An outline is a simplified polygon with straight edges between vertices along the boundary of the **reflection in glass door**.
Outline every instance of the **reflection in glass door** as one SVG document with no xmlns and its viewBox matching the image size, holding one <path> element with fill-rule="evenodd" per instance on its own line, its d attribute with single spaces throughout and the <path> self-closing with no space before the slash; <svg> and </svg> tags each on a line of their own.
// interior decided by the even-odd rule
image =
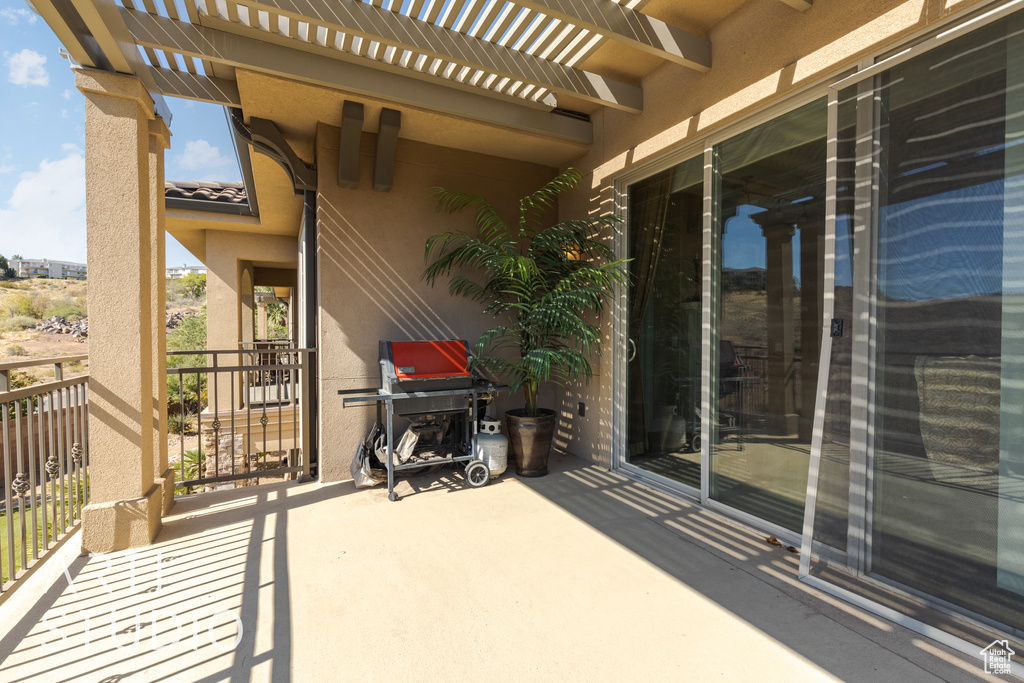
<svg viewBox="0 0 1024 683">
<path fill-rule="evenodd" d="M 629 250 L 631 281 L 629 292 L 628 395 L 627 462 L 696 489 L 700 487 L 700 430 L 698 413 L 701 387 L 701 328 L 703 157 L 698 157 L 677 165 L 629 187 Z"/>
<path fill-rule="evenodd" d="M 885 602 L 929 626 L 948 630 L 950 622 L 944 611 L 953 608 L 1019 635 L 1024 629 L 1024 352 L 1024 46 L 1024 12 L 1016 12 L 863 79 L 837 93 L 837 242 L 843 223 L 850 225 L 859 256 L 854 265 L 854 305 L 871 315 L 858 314 L 847 406 L 833 403 L 834 378 L 842 380 L 843 358 L 833 346 L 826 411 L 850 410 L 849 465 L 826 471 L 827 441 L 822 444 L 820 474 L 810 483 L 820 509 L 815 511 L 812 542 L 847 553 L 836 562 L 808 562 L 808 574 L 872 600 L 879 600 L 878 580 L 942 608 L 932 611 L 905 599 Z M 831 573 L 843 564 L 853 577 Z M 837 269 L 836 310 L 842 291 Z M 848 485 L 846 497 L 834 495 Z"/>
<path fill-rule="evenodd" d="M 715 238 L 720 268 L 713 312 L 716 359 L 712 387 L 710 498 L 790 531 L 799 531 L 803 518 L 819 362 L 823 311 L 827 116 L 823 98 L 715 145 Z"/>
</svg>

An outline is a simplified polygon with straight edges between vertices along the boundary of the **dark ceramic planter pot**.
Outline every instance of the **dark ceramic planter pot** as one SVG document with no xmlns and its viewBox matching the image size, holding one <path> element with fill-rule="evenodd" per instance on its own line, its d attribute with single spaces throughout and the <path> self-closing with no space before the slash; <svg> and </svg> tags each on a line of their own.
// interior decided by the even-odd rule
<svg viewBox="0 0 1024 683">
<path fill-rule="evenodd" d="M 505 413 L 507 431 L 515 462 L 517 475 L 525 477 L 538 477 L 548 474 L 547 463 L 556 423 L 556 414 L 553 410 L 540 409 L 536 417 L 529 416 L 524 408 L 509 411 Z"/>
</svg>

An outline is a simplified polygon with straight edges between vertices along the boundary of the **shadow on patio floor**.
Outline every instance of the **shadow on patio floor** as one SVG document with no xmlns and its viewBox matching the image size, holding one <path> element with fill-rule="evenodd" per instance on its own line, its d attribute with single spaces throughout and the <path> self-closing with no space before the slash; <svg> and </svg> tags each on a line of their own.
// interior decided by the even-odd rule
<svg viewBox="0 0 1024 683">
<path fill-rule="evenodd" d="M 0 632 L 0 679 L 8 683 L 31 681 L 103 681 L 574 680 L 782 680 L 930 681 L 985 678 L 978 663 L 838 601 L 818 595 L 796 581 L 796 555 L 769 546 L 755 534 L 704 511 L 567 456 L 555 456 L 549 477 L 522 481 L 510 473 L 482 489 L 466 489 L 460 472 L 443 471 L 401 483 L 401 501 L 389 503 L 382 488 L 356 491 L 351 484 L 277 484 L 201 495 L 179 501 L 154 546 L 110 558 L 76 558 L 69 569 L 73 587 L 60 575 L 28 613 L 5 621 Z"/>
<path fill-rule="evenodd" d="M 235 677 L 229 673 L 290 671 L 292 651 L 288 619 L 267 621 L 272 629 L 245 629 L 244 624 L 257 624 L 260 612 L 289 615 L 290 602 L 287 524 L 289 512 L 340 495 L 338 490 L 279 484 L 198 495 L 178 500 L 155 545 L 135 551 L 99 557 L 78 556 L 29 612 L 8 629 L 0 642 L 0 677 L 7 683 L 26 681 L 58 681 L 187 680 L 192 681 L 249 680 L 249 676 Z"/>
</svg>

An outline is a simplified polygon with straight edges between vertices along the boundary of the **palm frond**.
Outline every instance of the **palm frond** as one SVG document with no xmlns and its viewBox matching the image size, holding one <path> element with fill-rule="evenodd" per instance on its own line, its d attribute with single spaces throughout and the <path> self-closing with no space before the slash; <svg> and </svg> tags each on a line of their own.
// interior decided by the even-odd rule
<svg viewBox="0 0 1024 683">
<path fill-rule="evenodd" d="M 602 333 L 594 321 L 611 297 L 616 285 L 627 282 L 626 260 L 615 260 L 608 240 L 619 221 L 611 215 L 563 221 L 545 227 L 542 222 L 548 212 L 555 209 L 559 194 L 577 186 L 582 176 L 570 168 L 519 202 L 519 230 L 511 232 L 492 204 L 480 196 L 438 188 L 433 190 L 439 211 L 453 214 L 475 208 L 474 234 L 455 229 L 435 235 L 426 241 L 424 278 L 433 286 L 439 278 L 448 277 L 450 293 L 479 303 L 484 313 L 504 322 L 482 333 L 474 348 L 471 368 L 507 383 L 513 392 L 524 390 L 530 412 L 535 413 L 537 388 L 546 381 L 561 384 L 591 379 L 593 372 L 589 359 L 601 352 Z"/>
<path fill-rule="evenodd" d="M 568 168 L 542 187 L 520 200 L 520 212 L 519 233 L 522 238 L 540 231 L 532 227 L 539 224 L 544 212 L 552 208 L 556 205 L 558 197 L 562 192 L 575 188 L 581 179 L 580 173 L 572 168 Z"/>
</svg>

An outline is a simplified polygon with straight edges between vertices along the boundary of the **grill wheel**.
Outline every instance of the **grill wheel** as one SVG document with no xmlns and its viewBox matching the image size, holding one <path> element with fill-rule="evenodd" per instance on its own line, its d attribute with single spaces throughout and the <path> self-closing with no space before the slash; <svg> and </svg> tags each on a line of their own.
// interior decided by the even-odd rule
<svg viewBox="0 0 1024 683">
<path fill-rule="evenodd" d="M 465 469 L 465 477 L 466 481 L 470 487 L 477 488 L 482 487 L 488 484 L 490 477 L 490 472 L 488 466 L 479 460 L 475 460 L 469 462 Z"/>
</svg>

